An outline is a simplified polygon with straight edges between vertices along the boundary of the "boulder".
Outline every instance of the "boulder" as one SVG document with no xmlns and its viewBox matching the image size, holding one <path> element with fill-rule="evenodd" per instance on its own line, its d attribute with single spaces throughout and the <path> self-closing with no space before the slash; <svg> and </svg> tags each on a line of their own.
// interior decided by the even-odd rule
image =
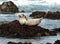
<svg viewBox="0 0 60 44">
<path fill-rule="evenodd" d="M 60 19 L 60 12 L 58 11 L 54 12 L 48 11 L 47 15 L 46 12 L 36 11 L 35 12 L 32 12 L 31 16 L 30 14 L 30 17 L 37 18 L 43 17 L 49 19 Z"/>
<path fill-rule="evenodd" d="M 18 44 L 14 42 L 13 42 L 9 42 L 6 44 Z"/>
<path fill-rule="evenodd" d="M 56 40 L 54 44 L 60 44 L 60 40 Z"/>
<path fill-rule="evenodd" d="M 11 1 L 7 1 L 9 2 L 3 2 L 0 7 L 0 13 L 14 13 L 19 12 L 18 7 Z"/>
<path fill-rule="evenodd" d="M 32 26 L 22 25 L 19 23 L 20 22 L 16 20 L 11 22 L 5 23 L 0 25 L 0 36 L 3 37 L 18 38 L 26 38 L 37 37 L 38 35 L 43 36 L 47 36 L 56 35 L 56 33 L 50 31 L 50 30 L 42 28 L 43 27 L 37 26 Z"/>
<path fill-rule="evenodd" d="M 39 18 L 44 16 L 45 12 L 39 11 L 34 11 L 36 12 L 31 12 L 33 13 L 29 16 L 35 18 Z"/>
<path fill-rule="evenodd" d="M 19 11 L 25 13 L 25 11 L 23 10 L 21 11 Z"/>
<path fill-rule="evenodd" d="M 51 43 L 45 43 L 48 44 L 53 44 Z"/>
<path fill-rule="evenodd" d="M 58 33 L 59 31 L 60 33 L 60 28 L 56 28 L 51 30 L 53 30 L 53 31 Z"/>
<path fill-rule="evenodd" d="M 58 11 L 54 12 L 48 12 L 47 16 L 44 18 L 53 19 L 60 19 L 60 12 Z"/>
</svg>

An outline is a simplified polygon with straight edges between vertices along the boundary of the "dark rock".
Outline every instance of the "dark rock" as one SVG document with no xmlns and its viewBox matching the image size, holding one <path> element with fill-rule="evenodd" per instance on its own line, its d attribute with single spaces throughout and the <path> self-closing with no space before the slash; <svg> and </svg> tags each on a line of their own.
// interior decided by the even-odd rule
<svg viewBox="0 0 60 44">
<path fill-rule="evenodd" d="M 22 44 L 27 44 L 27 42 L 26 42 Z"/>
<path fill-rule="evenodd" d="M 60 33 L 60 28 L 56 28 L 51 30 L 53 30 L 53 31 L 58 33 L 59 31 Z"/>
<path fill-rule="evenodd" d="M 19 12 L 18 8 L 17 7 L 12 1 L 7 1 L 9 2 L 3 2 L 1 6 L 0 7 L 0 13 L 14 13 Z"/>
<path fill-rule="evenodd" d="M 48 12 L 48 14 L 47 14 L 46 18 L 51 19 L 60 19 L 60 12 L 56 11 L 57 12 Z"/>
<path fill-rule="evenodd" d="M 29 38 L 37 36 L 38 32 L 40 35 L 41 37 L 42 35 L 45 36 L 55 35 L 57 34 L 53 32 L 51 33 L 52 32 L 47 29 L 45 29 L 39 26 L 32 26 L 22 25 L 19 23 L 20 22 L 16 20 L 8 23 L 2 24 L 0 26 L 0 35 L 1 37 L 5 37 L 18 38 Z M 54 33 L 54 34 L 53 35 L 53 33 Z"/>
<path fill-rule="evenodd" d="M 27 44 L 33 44 L 31 42 Z"/>
<path fill-rule="evenodd" d="M 57 35 L 55 31 L 51 31 L 47 29 L 43 30 L 41 33 L 40 31 L 41 36 L 53 36 Z"/>
<path fill-rule="evenodd" d="M 54 44 L 60 44 L 60 40 L 56 40 Z"/>
<path fill-rule="evenodd" d="M 24 44 L 21 42 L 17 43 L 20 44 Z"/>
<path fill-rule="evenodd" d="M 39 30 L 41 30 L 43 29 L 38 26 L 32 26 L 20 25 L 18 21 L 15 21 L 5 24 L 0 25 L 0 27 L 1 33 L 0 33 L 2 36 L 13 37 L 20 37 L 18 38 L 23 37 L 32 37 L 36 35 Z"/>
<path fill-rule="evenodd" d="M 19 42 L 20 43 L 10 42 L 6 43 L 9 44 L 33 44 L 30 42 L 31 43 L 23 42 L 25 43 Z"/>
<path fill-rule="evenodd" d="M 6 44 L 17 44 L 14 42 L 9 42 Z"/>
<path fill-rule="evenodd" d="M 21 12 L 25 12 L 23 9 Z"/>
<path fill-rule="evenodd" d="M 25 42 L 22 44 L 33 44 L 31 42 L 27 42 L 29 43 Z"/>
<path fill-rule="evenodd" d="M 45 43 L 48 44 L 53 44 L 51 43 Z"/>
<path fill-rule="evenodd" d="M 30 17 L 39 18 L 43 16 L 44 17 L 45 12 L 37 11 L 33 12 L 32 13 L 30 16 Z"/>
<path fill-rule="evenodd" d="M 53 12 L 48 11 L 47 15 L 46 12 L 36 11 L 35 12 L 32 12 L 31 16 L 30 14 L 30 17 L 37 18 L 43 17 L 49 19 L 60 19 L 60 12 L 59 11 Z"/>
</svg>

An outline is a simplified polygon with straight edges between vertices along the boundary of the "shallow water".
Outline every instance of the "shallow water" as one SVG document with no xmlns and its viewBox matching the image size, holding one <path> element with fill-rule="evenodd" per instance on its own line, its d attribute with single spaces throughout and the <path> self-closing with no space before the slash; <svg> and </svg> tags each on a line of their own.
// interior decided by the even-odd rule
<svg viewBox="0 0 60 44">
<path fill-rule="evenodd" d="M 56 40 L 60 40 L 60 36 L 44 36 L 46 37 L 41 37 L 34 39 L 21 39 L 15 38 L 17 39 L 8 38 L 4 38 L 0 37 L 0 43 L 3 44 L 7 44 L 7 42 L 12 41 L 13 42 L 17 42 L 15 43 L 20 42 L 24 42 L 22 43 L 27 42 L 32 42 L 32 44 L 44 44 L 48 43 L 48 42 L 53 44 Z"/>
<path fill-rule="evenodd" d="M 6 43 L 10 41 L 15 42 L 27 42 L 25 41 L 30 42 L 32 42 L 34 44 L 47 44 L 45 43 L 49 42 L 53 44 L 56 40 L 60 40 L 60 34 L 56 35 L 58 36 L 49 36 L 41 37 L 34 39 L 19 39 L 15 38 L 17 39 L 7 38 L 0 37 L 0 44 L 8 44 Z M 56 28 L 60 28 L 60 20 L 55 20 L 47 19 L 43 19 L 41 23 L 38 25 L 40 26 L 47 29 L 51 29 L 49 30 Z M 20 13 L 15 13 L 17 14 L 0 14 L 0 22 L 3 22 L 8 21 L 9 22 L 14 20 L 18 20 L 18 14 Z M 26 17 L 30 19 L 29 14 L 32 14 L 30 13 L 23 13 L 27 16 Z"/>
</svg>

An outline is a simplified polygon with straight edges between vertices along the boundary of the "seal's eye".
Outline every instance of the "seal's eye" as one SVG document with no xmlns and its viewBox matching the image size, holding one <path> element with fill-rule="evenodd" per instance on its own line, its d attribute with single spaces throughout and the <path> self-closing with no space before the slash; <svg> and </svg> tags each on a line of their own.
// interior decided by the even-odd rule
<svg viewBox="0 0 60 44">
<path fill-rule="evenodd" d="M 19 17 L 21 17 L 20 14 Z"/>
</svg>

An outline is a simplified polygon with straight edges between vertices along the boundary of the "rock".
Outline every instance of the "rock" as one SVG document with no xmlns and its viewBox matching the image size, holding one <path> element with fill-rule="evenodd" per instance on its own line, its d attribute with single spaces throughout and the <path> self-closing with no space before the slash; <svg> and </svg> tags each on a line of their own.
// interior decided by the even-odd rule
<svg viewBox="0 0 60 44">
<path fill-rule="evenodd" d="M 60 44 L 60 40 L 56 40 L 54 44 Z"/>
<path fill-rule="evenodd" d="M 24 10 L 20 11 L 24 13 L 25 11 Z"/>
<path fill-rule="evenodd" d="M 9 2 L 3 2 L 1 6 L 0 7 L 0 13 L 14 13 L 19 12 L 18 7 L 11 1 L 7 1 Z"/>
<path fill-rule="evenodd" d="M 22 42 L 18 42 L 18 44 L 24 44 Z"/>
<path fill-rule="evenodd" d="M 40 36 L 47 36 L 56 35 L 56 33 L 52 32 L 51 34 L 51 31 L 47 29 L 45 29 L 39 26 L 32 26 L 22 25 L 19 23 L 20 22 L 16 20 L 8 23 L 5 23 L 0 25 L 0 36 L 3 37 L 18 38 L 27 38 L 36 37 L 38 34 L 39 32 Z M 54 34 L 53 35 L 53 33 L 54 33 Z"/>
<path fill-rule="evenodd" d="M 33 44 L 31 42 L 27 43 L 26 41 L 25 43 L 22 44 Z"/>
<path fill-rule="evenodd" d="M 46 18 L 51 19 L 60 19 L 60 12 L 58 11 L 54 12 L 48 12 L 47 16 L 46 17 Z"/>
<path fill-rule="evenodd" d="M 48 11 L 47 15 L 46 15 L 46 12 L 36 11 L 35 12 L 32 12 L 32 14 L 29 16 L 34 18 L 40 18 L 40 17 L 43 17 L 48 19 L 60 19 L 60 12 L 59 11 L 56 11 L 56 12 L 51 12 L 51 11 Z M 45 16 L 46 15 L 46 16 Z"/>
<path fill-rule="evenodd" d="M 51 31 L 48 29 L 44 29 L 38 33 L 40 33 L 40 36 L 53 36 L 57 35 L 55 31 Z"/>
<path fill-rule="evenodd" d="M 14 42 L 9 42 L 6 44 L 17 44 Z"/>
<path fill-rule="evenodd" d="M 48 44 L 53 44 L 51 43 L 45 43 Z"/>
<path fill-rule="evenodd" d="M 37 11 L 33 12 L 32 13 L 30 16 L 30 17 L 39 18 L 43 16 L 44 16 L 45 12 Z"/>
<path fill-rule="evenodd" d="M 21 43 L 23 42 L 14 43 L 16 42 L 9 42 L 6 44 L 33 44 L 31 42 L 27 43 L 28 42 Z"/>
<path fill-rule="evenodd" d="M 55 32 L 58 33 L 60 32 L 60 28 L 51 29 Z"/>
</svg>

